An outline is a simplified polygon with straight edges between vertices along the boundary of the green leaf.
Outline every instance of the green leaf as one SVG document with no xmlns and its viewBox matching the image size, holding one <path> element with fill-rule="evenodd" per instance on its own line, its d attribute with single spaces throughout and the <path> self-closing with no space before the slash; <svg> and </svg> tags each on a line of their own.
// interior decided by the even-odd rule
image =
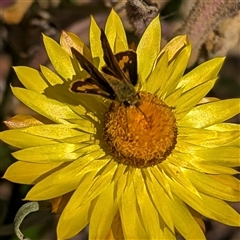
<svg viewBox="0 0 240 240">
<path fill-rule="evenodd" d="M 18 211 L 15 217 L 14 222 L 14 230 L 17 236 L 20 240 L 22 240 L 26 239 L 22 233 L 19 228 L 22 222 L 29 213 L 35 212 L 41 210 L 51 210 L 51 203 L 47 202 L 43 203 L 33 202 L 28 202 L 30 203 L 25 203 Z"/>
</svg>

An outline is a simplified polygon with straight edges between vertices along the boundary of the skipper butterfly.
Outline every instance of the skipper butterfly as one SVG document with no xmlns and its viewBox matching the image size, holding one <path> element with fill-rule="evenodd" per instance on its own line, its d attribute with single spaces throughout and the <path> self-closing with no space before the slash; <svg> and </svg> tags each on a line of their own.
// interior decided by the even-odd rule
<svg viewBox="0 0 240 240">
<path fill-rule="evenodd" d="M 77 93 L 96 94 L 108 99 L 116 100 L 125 104 L 126 106 L 135 105 L 139 102 L 139 97 L 134 87 L 137 83 L 138 78 L 137 71 L 137 57 L 136 53 L 132 50 L 128 50 L 123 52 L 120 52 L 114 55 L 112 51 L 109 43 L 105 34 L 101 28 L 101 38 L 100 36 L 103 52 L 103 57 L 106 65 L 102 67 L 100 72 L 91 62 L 75 49 L 71 48 L 73 54 L 79 62 L 82 68 L 89 74 L 86 78 L 77 80 L 71 83 L 70 87 L 70 91 Z"/>
</svg>

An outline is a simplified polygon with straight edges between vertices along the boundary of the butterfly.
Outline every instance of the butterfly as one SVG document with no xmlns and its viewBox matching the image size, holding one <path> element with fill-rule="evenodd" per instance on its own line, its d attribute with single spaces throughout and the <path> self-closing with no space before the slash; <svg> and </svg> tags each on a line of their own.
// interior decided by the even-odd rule
<svg viewBox="0 0 240 240">
<path fill-rule="evenodd" d="M 100 71 L 86 58 L 74 48 L 71 48 L 72 53 L 76 58 L 79 62 L 81 66 L 89 75 L 85 78 L 76 80 L 71 83 L 70 87 L 70 91 L 77 93 L 96 94 L 109 99 L 116 100 L 120 102 L 125 104 L 126 106 L 135 105 L 139 102 L 139 97 L 134 87 L 137 83 L 138 79 L 137 70 L 137 57 L 136 53 L 132 50 L 128 50 L 123 52 L 120 52 L 114 55 L 111 49 L 110 45 L 106 36 L 102 28 L 100 38 L 102 46 L 103 52 L 103 57 L 106 65 L 104 65 Z"/>
</svg>

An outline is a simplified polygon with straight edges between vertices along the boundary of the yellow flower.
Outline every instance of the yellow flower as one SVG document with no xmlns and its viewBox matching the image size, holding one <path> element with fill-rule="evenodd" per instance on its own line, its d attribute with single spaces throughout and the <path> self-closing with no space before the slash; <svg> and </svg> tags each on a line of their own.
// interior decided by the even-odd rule
<svg viewBox="0 0 240 240">
<path fill-rule="evenodd" d="M 4 177 L 14 182 L 34 185 L 27 195 L 25 200 L 34 201 L 52 200 L 53 212 L 61 213 L 58 224 L 57 233 L 59 239 L 66 239 L 75 235 L 89 223 L 89 239 L 176 239 L 176 233 L 180 233 L 185 239 L 205 239 L 202 216 L 233 226 L 240 226 L 240 215 L 224 201 L 236 202 L 240 201 L 239 182 L 233 175 L 238 172 L 232 168 L 239 166 L 239 125 L 222 122 L 239 113 L 239 99 L 223 100 L 204 98 L 215 83 L 224 58 L 217 58 L 204 63 L 183 76 L 190 54 L 191 47 L 185 35 L 176 37 L 160 51 L 160 26 L 158 17 L 151 22 L 136 48 L 137 57 L 138 83 L 136 87 L 139 99 L 139 104 L 129 106 L 116 100 L 111 101 L 96 95 L 71 93 L 69 89 L 71 81 L 86 77 L 86 72 L 82 70 L 76 58 L 72 58 L 70 47 L 74 47 L 99 69 L 104 66 L 103 51 L 100 39 L 100 30 L 95 21 L 91 18 L 90 33 L 90 49 L 77 37 L 71 33 L 62 33 L 60 45 L 44 35 L 44 43 L 49 57 L 57 73 L 41 65 L 41 72 L 27 67 L 16 67 L 15 71 L 26 89 L 13 87 L 12 90 L 16 97 L 39 114 L 15 117 L 5 122 L 11 129 L 2 133 L 3 141 L 20 149 L 12 154 L 18 161 L 9 167 Z M 114 53 L 128 50 L 126 35 L 119 17 L 112 11 L 106 23 L 105 32 Z"/>
</svg>

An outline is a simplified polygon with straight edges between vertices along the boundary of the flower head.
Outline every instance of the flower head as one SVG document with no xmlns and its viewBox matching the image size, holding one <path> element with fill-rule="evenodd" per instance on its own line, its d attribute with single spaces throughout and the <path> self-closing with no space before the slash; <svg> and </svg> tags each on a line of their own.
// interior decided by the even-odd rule
<svg viewBox="0 0 240 240">
<path fill-rule="evenodd" d="M 101 31 L 92 18 L 90 28 L 90 50 L 75 34 L 63 32 L 59 45 L 44 35 L 44 43 L 49 57 L 56 72 L 42 66 L 40 72 L 27 67 L 16 67 L 15 71 L 26 89 L 13 87 L 13 92 L 17 98 L 39 114 L 33 115 L 19 115 L 5 122 L 12 129 L 2 133 L 2 140 L 20 149 L 12 154 L 18 161 L 9 167 L 4 177 L 15 182 L 34 185 L 27 195 L 25 200 L 34 201 L 52 200 L 52 210 L 61 214 L 57 229 L 58 239 L 66 239 L 75 235 L 90 223 L 90 239 L 175 239 L 176 231 L 187 239 L 204 239 L 204 225 L 201 219 L 201 215 L 232 226 L 239 226 L 239 214 L 224 201 L 240 201 L 239 182 L 233 175 L 238 172 L 232 168 L 239 165 L 239 125 L 222 122 L 239 113 L 239 99 L 219 100 L 204 97 L 215 83 L 224 58 L 217 58 L 204 63 L 185 75 L 183 75 L 188 62 L 191 47 L 185 35 L 177 37 L 160 50 L 160 27 L 158 16 L 150 24 L 136 48 L 138 84 L 134 87 L 138 101 L 130 106 L 116 97 L 112 100 L 99 95 L 107 92 L 89 80 L 92 70 L 85 72 L 86 68 L 72 54 L 71 48 L 75 48 L 80 54 L 80 58 L 89 62 L 106 78 L 104 50 L 101 41 Z M 118 16 L 112 11 L 106 23 L 105 33 L 114 54 L 129 51 L 124 29 Z M 81 89 L 98 90 L 98 95 L 69 92 L 73 81 L 80 81 Z M 115 56 L 120 67 L 128 60 Z M 116 75 L 108 71 L 108 77 Z"/>
</svg>

